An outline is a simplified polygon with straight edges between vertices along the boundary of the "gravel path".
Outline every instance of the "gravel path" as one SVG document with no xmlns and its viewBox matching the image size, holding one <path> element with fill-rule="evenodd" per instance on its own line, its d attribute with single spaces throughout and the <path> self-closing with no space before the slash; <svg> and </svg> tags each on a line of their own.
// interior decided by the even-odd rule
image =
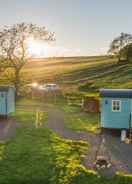
<svg viewBox="0 0 132 184">
<path fill-rule="evenodd" d="M 87 153 L 86 152 L 86 157 L 84 158 L 83 163 L 86 167 L 88 167 L 92 168 L 93 166 L 93 162 L 94 162 L 96 158 L 96 154 L 98 149 L 98 146 L 97 146 L 101 140 L 100 140 L 101 138 L 97 135 L 91 133 L 81 132 L 76 132 L 69 129 L 65 128 L 64 123 L 64 112 L 56 109 L 51 109 L 50 111 L 49 109 L 48 118 L 47 127 L 51 129 L 62 137 L 62 138 L 74 140 L 81 140 L 86 141 L 91 145 L 92 149 L 89 149 Z"/>
<path fill-rule="evenodd" d="M 102 134 L 102 135 L 85 132 L 76 132 L 69 129 L 65 128 L 64 123 L 64 115 L 65 115 L 63 111 L 56 109 L 50 109 L 48 113 L 48 118 L 47 127 L 51 129 L 58 134 L 63 138 L 75 140 L 82 140 L 86 141 L 90 144 L 90 148 L 86 154 L 85 159 L 84 157 L 83 164 L 88 168 L 93 168 L 93 163 L 94 163 L 97 156 L 97 154 L 106 156 L 111 162 L 112 164 L 112 171 L 109 172 L 121 171 L 127 174 L 132 172 L 132 158 L 131 160 L 132 152 L 132 145 L 128 145 L 121 142 L 119 137 L 116 137 L 111 135 L 107 133 Z M 104 141 L 103 149 L 99 147 L 101 146 L 100 145 L 102 138 Z"/>
</svg>

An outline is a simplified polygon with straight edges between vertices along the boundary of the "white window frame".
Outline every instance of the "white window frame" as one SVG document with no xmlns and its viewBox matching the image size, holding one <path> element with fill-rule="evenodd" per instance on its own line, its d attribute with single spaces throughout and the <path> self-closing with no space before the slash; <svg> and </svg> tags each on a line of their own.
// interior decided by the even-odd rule
<svg viewBox="0 0 132 184">
<path fill-rule="evenodd" d="M 121 100 L 112 100 L 112 112 L 121 112 Z M 119 110 L 114 110 L 113 107 L 114 102 L 119 102 Z"/>
</svg>

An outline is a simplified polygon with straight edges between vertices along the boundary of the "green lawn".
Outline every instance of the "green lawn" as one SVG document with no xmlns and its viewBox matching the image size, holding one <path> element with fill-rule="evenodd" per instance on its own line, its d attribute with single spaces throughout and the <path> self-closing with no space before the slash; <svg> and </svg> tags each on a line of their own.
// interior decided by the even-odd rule
<svg viewBox="0 0 132 184">
<path fill-rule="evenodd" d="M 67 183 L 73 177 L 79 174 L 79 171 L 83 170 L 83 167 L 80 162 L 81 156 L 80 156 L 84 151 L 87 147 L 86 143 L 80 142 L 67 141 L 60 139 L 57 135 L 46 129 L 24 128 L 18 130 L 16 137 L 12 140 L 8 142 L 0 142 L 0 184 L 9 183 L 35 183 L 33 184 L 40 183 Z"/>
<path fill-rule="evenodd" d="M 26 98 L 20 98 L 19 100 L 18 98 L 16 105 L 40 105 L 41 100 L 40 102 L 38 99 Z"/>
<path fill-rule="evenodd" d="M 0 184 L 42 184 L 40 183 L 49 184 L 89 184 L 87 183 L 94 184 L 96 183 L 101 184 L 105 184 L 109 183 L 114 184 L 131 184 L 132 180 L 131 176 L 127 176 L 117 175 L 112 179 L 108 179 L 101 177 L 96 173 L 85 168 L 81 163 L 81 161 L 87 149 L 89 149 L 89 145 L 83 141 L 74 141 L 62 139 L 57 135 L 48 129 L 43 126 L 39 128 L 35 128 L 34 124 L 35 118 L 35 112 L 29 112 L 18 110 L 13 115 L 21 125 L 17 130 L 16 136 L 9 141 L 0 141 Z M 45 124 L 46 118 L 46 111 L 43 120 Z M 29 124 L 31 126 L 23 126 Z"/>
<path fill-rule="evenodd" d="M 78 113 L 82 110 L 81 109 L 79 106 L 72 105 L 64 104 L 60 107 L 64 112 L 69 113 L 75 113 L 73 112 Z"/>
<path fill-rule="evenodd" d="M 97 113 L 77 113 L 75 114 L 67 114 L 65 117 L 65 125 L 66 127 L 76 131 L 87 131 L 95 133 L 99 126 L 99 114 Z"/>
<path fill-rule="evenodd" d="M 0 184 L 9 183 L 35 183 L 33 184 L 40 183 L 67 183 L 71 182 L 72 177 L 73 178 L 85 169 L 81 164 L 81 159 L 85 151 L 88 147 L 87 143 L 82 141 L 78 141 L 64 140 L 48 129 L 44 127 L 39 128 L 35 128 L 34 123 L 35 125 L 35 112 L 29 112 L 31 113 L 25 111 L 17 110 L 13 117 L 15 116 L 21 125 L 17 132 L 16 136 L 8 142 L 0 142 Z M 29 124 L 31 126 L 23 126 Z M 46 118 L 46 112 L 44 116 Z"/>
</svg>

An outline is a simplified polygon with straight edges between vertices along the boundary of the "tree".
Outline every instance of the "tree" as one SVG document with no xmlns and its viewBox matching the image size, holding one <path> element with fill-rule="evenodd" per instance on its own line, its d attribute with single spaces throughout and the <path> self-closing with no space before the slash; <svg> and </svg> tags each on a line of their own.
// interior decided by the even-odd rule
<svg viewBox="0 0 132 184">
<path fill-rule="evenodd" d="M 54 33 L 50 32 L 44 27 L 40 27 L 35 24 L 19 23 L 21 24 L 17 24 L 10 27 L 4 27 L 4 28 L 0 30 L 0 64 L 2 64 L 3 63 L 6 68 L 11 67 L 14 71 L 14 85 L 16 89 L 16 96 L 18 95 L 20 84 L 20 73 L 23 67 L 31 56 L 30 55 L 28 52 L 28 39 L 31 38 L 48 42 L 53 41 L 55 40 L 55 36 Z"/>
<path fill-rule="evenodd" d="M 127 45 L 131 43 L 132 43 L 132 35 L 130 34 L 125 33 L 121 33 L 120 36 L 117 37 L 111 42 L 109 51 L 108 52 L 108 53 L 113 54 L 117 56 L 119 61 L 121 60 L 121 55 L 120 54 L 121 52 L 119 51 Z"/>
<path fill-rule="evenodd" d="M 131 62 L 132 60 L 132 43 L 128 44 L 121 49 L 120 51 L 120 55 L 122 59 L 128 62 Z"/>
</svg>

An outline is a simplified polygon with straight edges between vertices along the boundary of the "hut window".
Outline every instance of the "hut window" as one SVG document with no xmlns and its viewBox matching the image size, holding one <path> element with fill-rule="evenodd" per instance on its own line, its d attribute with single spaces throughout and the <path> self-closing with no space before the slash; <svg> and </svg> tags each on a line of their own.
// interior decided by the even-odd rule
<svg viewBox="0 0 132 184">
<path fill-rule="evenodd" d="M 108 104 L 108 100 L 105 100 L 105 104 L 107 105 Z"/>
<path fill-rule="evenodd" d="M 112 100 L 112 111 L 115 112 L 120 112 L 121 110 L 121 101 L 119 100 Z"/>
</svg>

